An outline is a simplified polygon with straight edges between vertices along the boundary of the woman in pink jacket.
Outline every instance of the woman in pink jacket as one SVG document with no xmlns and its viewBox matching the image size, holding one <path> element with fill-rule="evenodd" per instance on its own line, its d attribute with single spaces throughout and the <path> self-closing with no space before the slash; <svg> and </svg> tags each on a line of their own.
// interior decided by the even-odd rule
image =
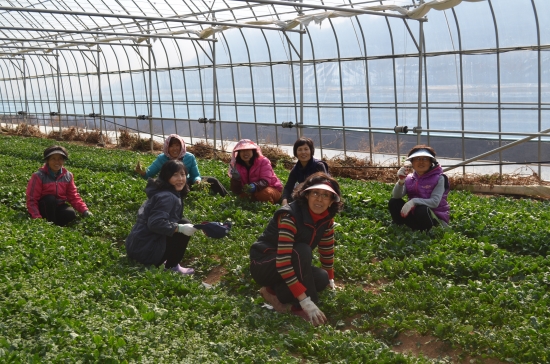
<svg viewBox="0 0 550 364">
<path fill-rule="evenodd" d="M 92 215 L 79 194 L 75 185 L 72 173 L 66 170 L 63 166 L 68 157 L 68 152 L 63 146 L 50 146 L 44 152 L 45 165 L 32 175 L 27 187 L 26 194 L 27 208 L 32 218 L 44 218 L 48 221 L 60 226 L 65 226 L 76 218 L 75 209 L 85 217 Z"/>
<path fill-rule="evenodd" d="M 269 159 L 263 156 L 261 149 L 257 144 L 248 139 L 242 139 L 235 146 L 232 153 L 228 174 L 231 178 L 231 191 L 243 198 L 249 197 L 254 201 L 267 201 L 273 204 L 280 200 L 283 188 L 282 184 L 274 172 Z"/>
</svg>

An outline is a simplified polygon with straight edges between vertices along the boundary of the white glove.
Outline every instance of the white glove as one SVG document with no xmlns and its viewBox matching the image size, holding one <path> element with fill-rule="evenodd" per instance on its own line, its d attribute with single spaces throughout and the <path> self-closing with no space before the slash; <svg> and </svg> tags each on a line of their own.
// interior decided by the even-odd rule
<svg viewBox="0 0 550 364">
<path fill-rule="evenodd" d="M 413 201 L 414 200 L 409 200 L 402 208 L 400 213 L 403 218 L 407 217 L 410 212 L 414 209 L 415 205 Z"/>
<path fill-rule="evenodd" d="M 335 284 L 334 279 L 330 279 L 329 282 L 329 284 L 330 288 L 334 290 L 335 288 L 336 290 L 336 288 Z"/>
<path fill-rule="evenodd" d="M 307 314 L 311 323 L 315 326 L 321 325 L 326 322 L 326 318 L 323 312 L 316 306 L 314 302 L 312 302 L 309 296 L 299 302 L 302 308 Z"/>
<path fill-rule="evenodd" d="M 192 236 L 197 230 L 198 229 L 194 228 L 192 224 L 178 224 L 178 232 L 188 236 Z"/>
<path fill-rule="evenodd" d="M 399 179 L 399 184 L 403 185 L 405 181 L 406 176 L 411 173 L 411 171 L 412 165 L 410 161 L 406 161 L 403 166 L 398 170 L 397 175 Z"/>
</svg>

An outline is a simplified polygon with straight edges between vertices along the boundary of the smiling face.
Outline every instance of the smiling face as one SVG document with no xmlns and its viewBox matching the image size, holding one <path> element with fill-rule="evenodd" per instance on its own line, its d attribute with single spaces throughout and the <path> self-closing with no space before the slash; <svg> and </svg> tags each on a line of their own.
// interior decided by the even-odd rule
<svg viewBox="0 0 550 364">
<path fill-rule="evenodd" d="M 179 155 L 182 147 L 180 141 L 174 138 L 173 137 L 170 141 L 168 149 L 169 155 L 172 159 L 174 159 L 178 158 Z"/>
<path fill-rule="evenodd" d="M 321 189 L 312 189 L 307 192 L 306 198 L 308 202 L 309 209 L 316 214 L 321 214 L 325 212 L 332 204 L 334 200 L 334 193 Z"/>
<path fill-rule="evenodd" d="M 304 166 L 308 163 L 311 158 L 311 152 L 309 147 L 307 144 L 303 144 L 305 145 L 299 146 L 296 150 L 296 155 L 301 164 Z"/>
<path fill-rule="evenodd" d="M 253 150 L 251 149 L 246 149 L 242 150 L 239 150 L 238 152 L 241 159 L 246 165 L 250 165 L 250 162 L 253 156 Z"/>
<path fill-rule="evenodd" d="M 430 157 L 422 156 L 420 157 L 416 157 L 411 160 L 413 169 L 414 169 L 419 176 L 421 176 L 427 172 L 430 168 L 432 163 L 432 159 Z"/>
<path fill-rule="evenodd" d="M 47 160 L 47 164 L 50 169 L 55 173 L 59 172 L 59 171 L 64 164 L 65 160 L 62 155 L 58 154 L 52 154 Z"/>
<path fill-rule="evenodd" d="M 173 185 L 178 192 L 182 190 L 185 186 L 186 182 L 186 178 L 185 171 L 182 169 L 177 172 L 173 174 L 171 178 L 167 181 L 172 185 Z"/>
</svg>

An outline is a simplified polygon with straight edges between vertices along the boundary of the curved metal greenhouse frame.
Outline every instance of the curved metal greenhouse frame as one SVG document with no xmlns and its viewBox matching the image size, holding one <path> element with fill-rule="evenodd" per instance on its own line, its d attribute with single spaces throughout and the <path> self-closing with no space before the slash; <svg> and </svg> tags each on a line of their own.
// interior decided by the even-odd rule
<svg viewBox="0 0 550 364">
<path fill-rule="evenodd" d="M 220 148 L 228 142 L 244 138 L 279 145 L 292 145 L 298 135 L 311 136 L 324 156 L 329 152 L 360 153 L 374 159 L 401 158 L 415 143 L 431 144 L 452 168 L 480 160 L 497 165 L 501 174 L 510 161 L 516 171 L 519 164 L 550 180 L 548 134 L 550 126 L 550 3 L 546 0 L 406 0 L 258 1 L 200 0 L 170 1 L 123 0 L 115 1 L 65 0 L 36 3 L 15 0 L 12 7 L 0 6 L 0 116 L 4 124 L 32 123 L 49 132 L 73 125 L 116 135 L 121 128 L 157 138 L 176 132 L 193 143 L 195 139 L 207 140 Z"/>
</svg>

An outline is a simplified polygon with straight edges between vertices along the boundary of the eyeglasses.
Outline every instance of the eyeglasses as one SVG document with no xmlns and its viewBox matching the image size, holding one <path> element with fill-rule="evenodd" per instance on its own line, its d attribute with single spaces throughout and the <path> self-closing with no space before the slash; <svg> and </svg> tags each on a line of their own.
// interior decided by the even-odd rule
<svg viewBox="0 0 550 364">
<path fill-rule="evenodd" d="M 320 193 L 316 191 L 313 191 L 309 194 L 314 198 L 319 198 L 319 197 L 323 200 L 327 200 L 332 198 L 332 194 L 330 193 Z"/>
<path fill-rule="evenodd" d="M 431 158 L 427 157 L 416 157 L 412 159 L 415 161 L 431 161 Z"/>
</svg>

